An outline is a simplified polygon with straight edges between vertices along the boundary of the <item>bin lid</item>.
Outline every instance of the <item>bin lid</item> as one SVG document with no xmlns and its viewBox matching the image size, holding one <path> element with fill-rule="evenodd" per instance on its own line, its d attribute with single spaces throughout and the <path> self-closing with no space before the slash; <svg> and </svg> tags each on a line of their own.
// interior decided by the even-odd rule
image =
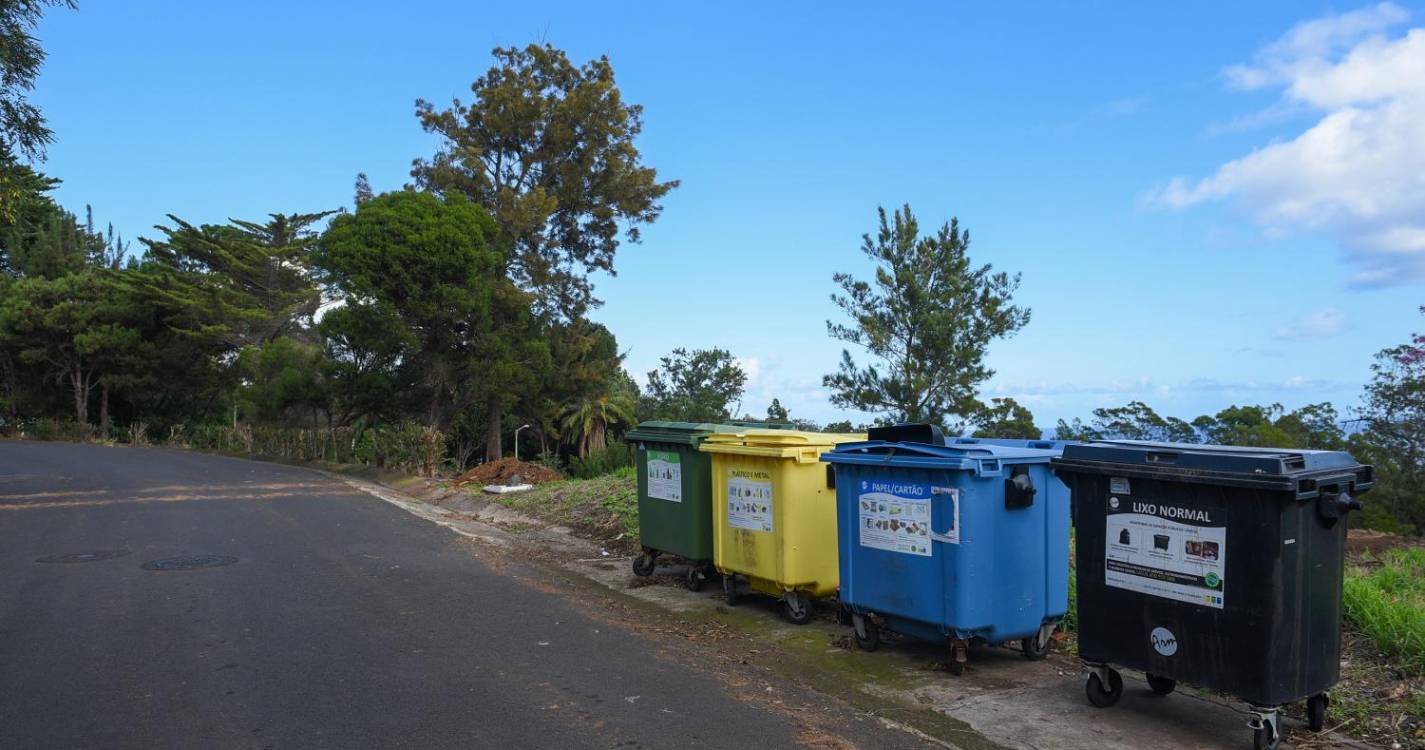
<svg viewBox="0 0 1425 750">
<path fill-rule="evenodd" d="M 994 445 L 1012 447 L 1022 447 L 1049 450 L 1062 451 L 1066 446 L 1076 441 L 1058 440 L 1030 439 L 961 437 L 946 438 L 946 444 L 973 444 Z"/>
<path fill-rule="evenodd" d="M 801 462 L 815 462 L 820 453 L 842 443 L 866 440 L 865 434 L 828 433 L 759 428 L 755 429 L 725 430 L 719 431 L 705 437 L 699 449 L 705 452 L 778 457 L 795 457 Z"/>
<path fill-rule="evenodd" d="M 1356 491 L 1363 491 L 1373 484 L 1371 467 L 1359 464 L 1348 452 L 1340 451 L 1245 447 L 1162 442 L 1121 440 L 1074 443 L 1065 446 L 1062 457 L 1053 462 L 1057 471 L 1136 476 L 1150 476 L 1205 483 L 1220 483 L 1301 491 L 1308 488 L 1299 483 L 1305 477 L 1332 475 L 1352 476 Z"/>
<path fill-rule="evenodd" d="M 712 433 L 732 429 L 727 426 L 715 423 L 699 423 L 672 421 L 644 421 L 624 434 L 627 442 L 657 442 L 696 446 L 704 438 Z"/>
<path fill-rule="evenodd" d="M 839 445 L 833 450 L 822 454 L 821 461 L 836 464 L 852 464 L 940 470 L 969 470 L 979 474 L 993 475 L 1002 471 L 1002 466 L 1035 463 L 1048 463 L 1060 454 L 1058 450 L 983 443 L 947 443 L 943 445 L 909 442 L 866 441 Z"/>
</svg>

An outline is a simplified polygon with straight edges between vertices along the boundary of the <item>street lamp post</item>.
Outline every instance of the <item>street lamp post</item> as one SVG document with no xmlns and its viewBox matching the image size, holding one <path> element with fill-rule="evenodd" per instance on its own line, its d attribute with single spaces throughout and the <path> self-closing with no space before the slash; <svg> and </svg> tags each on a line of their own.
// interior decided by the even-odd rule
<svg viewBox="0 0 1425 750">
<path fill-rule="evenodd" d="M 529 427 L 530 427 L 529 423 L 521 426 L 515 431 L 514 440 L 514 456 L 516 460 L 519 460 L 518 441 L 520 431 Z"/>
</svg>

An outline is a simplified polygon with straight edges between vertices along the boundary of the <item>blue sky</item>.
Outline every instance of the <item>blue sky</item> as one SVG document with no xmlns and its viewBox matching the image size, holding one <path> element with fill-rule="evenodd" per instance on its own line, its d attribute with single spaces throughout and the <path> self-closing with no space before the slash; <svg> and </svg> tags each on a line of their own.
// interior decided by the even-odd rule
<svg viewBox="0 0 1425 750">
<path fill-rule="evenodd" d="M 604 306 L 593 316 L 613 329 L 639 379 L 673 346 L 729 348 L 752 374 L 743 408 L 759 414 L 774 395 L 803 419 L 839 419 L 819 385 L 842 348 L 825 334 L 833 271 L 867 274 L 859 237 L 874 228 L 876 206 L 910 203 L 925 226 L 957 216 L 972 235 L 971 257 L 1024 275 L 1018 300 L 1033 309 L 1033 321 L 1017 337 L 992 345 L 986 397 L 1010 395 L 1031 407 L 1041 425 L 1135 399 L 1186 419 L 1236 403 L 1356 405 L 1374 353 L 1419 329 L 1425 261 L 1425 7 L 1409 4 L 1241 3 L 1001 4 L 736 4 L 472 4 L 89 2 L 77 12 L 52 11 L 38 32 L 51 56 L 35 93 L 57 136 L 44 170 L 65 180 L 58 199 L 133 238 L 173 214 L 197 223 L 350 206 L 354 174 L 365 170 L 377 191 L 400 188 L 412 161 L 436 148 L 412 116 L 416 97 L 446 103 L 489 66 L 491 47 L 547 40 L 580 61 L 608 54 L 626 99 L 645 106 L 644 159 L 683 185 L 666 200 L 663 218 L 618 254 L 618 276 L 597 281 Z"/>
</svg>

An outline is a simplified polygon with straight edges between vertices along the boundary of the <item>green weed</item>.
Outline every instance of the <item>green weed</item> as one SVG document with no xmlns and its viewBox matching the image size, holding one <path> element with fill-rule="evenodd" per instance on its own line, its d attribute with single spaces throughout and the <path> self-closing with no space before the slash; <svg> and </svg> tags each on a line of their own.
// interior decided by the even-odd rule
<svg viewBox="0 0 1425 750">
<path fill-rule="evenodd" d="M 1347 624 L 1369 638 L 1382 653 L 1396 662 L 1400 668 L 1414 675 L 1425 674 L 1425 548 L 1392 549 L 1383 556 L 1367 560 L 1365 564 L 1351 567 L 1344 583 L 1343 604 Z"/>
</svg>

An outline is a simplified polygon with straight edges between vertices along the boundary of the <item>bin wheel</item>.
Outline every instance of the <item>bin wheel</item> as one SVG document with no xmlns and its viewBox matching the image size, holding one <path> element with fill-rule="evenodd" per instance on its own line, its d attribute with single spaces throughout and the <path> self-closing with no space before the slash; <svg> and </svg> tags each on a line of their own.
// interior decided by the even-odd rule
<svg viewBox="0 0 1425 750">
<path fill-rule="evenodd" d="M 1153 688 L 1153 695 L 1166 695 L 1178 687 L 1178 681 L 1170 677 L 1164 677 L 1161 675 L 1149 674 L 1144 676 L 1148 678 L 1148 687 Z"/>
<path fill-rule="evenodd" d="M 739 596 L 737 590 L 737 584 L 735 575 L 729 573 L 723 575 L 722 584 L 725 599 L 727 606 L 736 606 L 739 600 Z"/>
<path fill-rule="evenodd" d="M 696 592 L 700 591 L 704 588 L 705 579 L 703 570 L 697 565 L 690 567 L 686 575 L 685 582 L 686 586 L 689 591 Z"/>
<path fill-rule="evenodd" d="M 1254 750 L 1277 750 L 1281 742 L 1281 737 L 1269 727 L 1265 727 L 1254 730 Z"/>
<path fill-rule="evenodd" d="M 965 662 L 952 658 L 948 665 L 948 671 L 953 675 L 957 677 L 963 675 L 965 668 Z"/>
<path fill-rule="evenodd" d="M 789 623 L 796 625 L 805 625 L 813 619 L 814 610 L 811 600 L 804 592 L 796 591 L 784 593 L 782 610 L 785 618 Z"/>
<path fill-rule="evenodd" d="M 1309 729 L 1314 732 L 1320 732 L 1324 729 L 1326 722 L 1327 710 L 1330 704 L 1329 695 L 1322 693 L 1307 699 L 1306 705 Z"/>
<path fill-rule="evenodd" d="M 1111 707 L 1117 703 L 1123 694 L 1123 683 L 1121 675 L 1111 668 L 1107 670 L 1109 684 L 1106 690 L 1097 672 L 1090 674 L 1086 684 L 1086 694 L 1090 703 L 1096 707 L 1101 708 Z"/>
<path fill-rule="evenodd" d="M 636 576 L 643 577 L 648 577 L 654 572 L 656 556 L 652 553 L 647 552 L 633 559 L 632 568 L 633 572 Z"/>
<path fill-rule="evenodd" d="M 875 651 L 880 643 L 880 628 L 871 618 L 861 614 L 853 614 L 853 628 L 856 645 L 862 650 L 869 652 Z"/>
<path fill-rule="evenodd" d="M 1038 634 L 1021 639 L 1021 646 L 1022 652 L 1025 658 L 1032 661 L 1044 660 L 1048 654 L 1051 639 L 1047 638 L 1041 643 Z"/>
</svg>

